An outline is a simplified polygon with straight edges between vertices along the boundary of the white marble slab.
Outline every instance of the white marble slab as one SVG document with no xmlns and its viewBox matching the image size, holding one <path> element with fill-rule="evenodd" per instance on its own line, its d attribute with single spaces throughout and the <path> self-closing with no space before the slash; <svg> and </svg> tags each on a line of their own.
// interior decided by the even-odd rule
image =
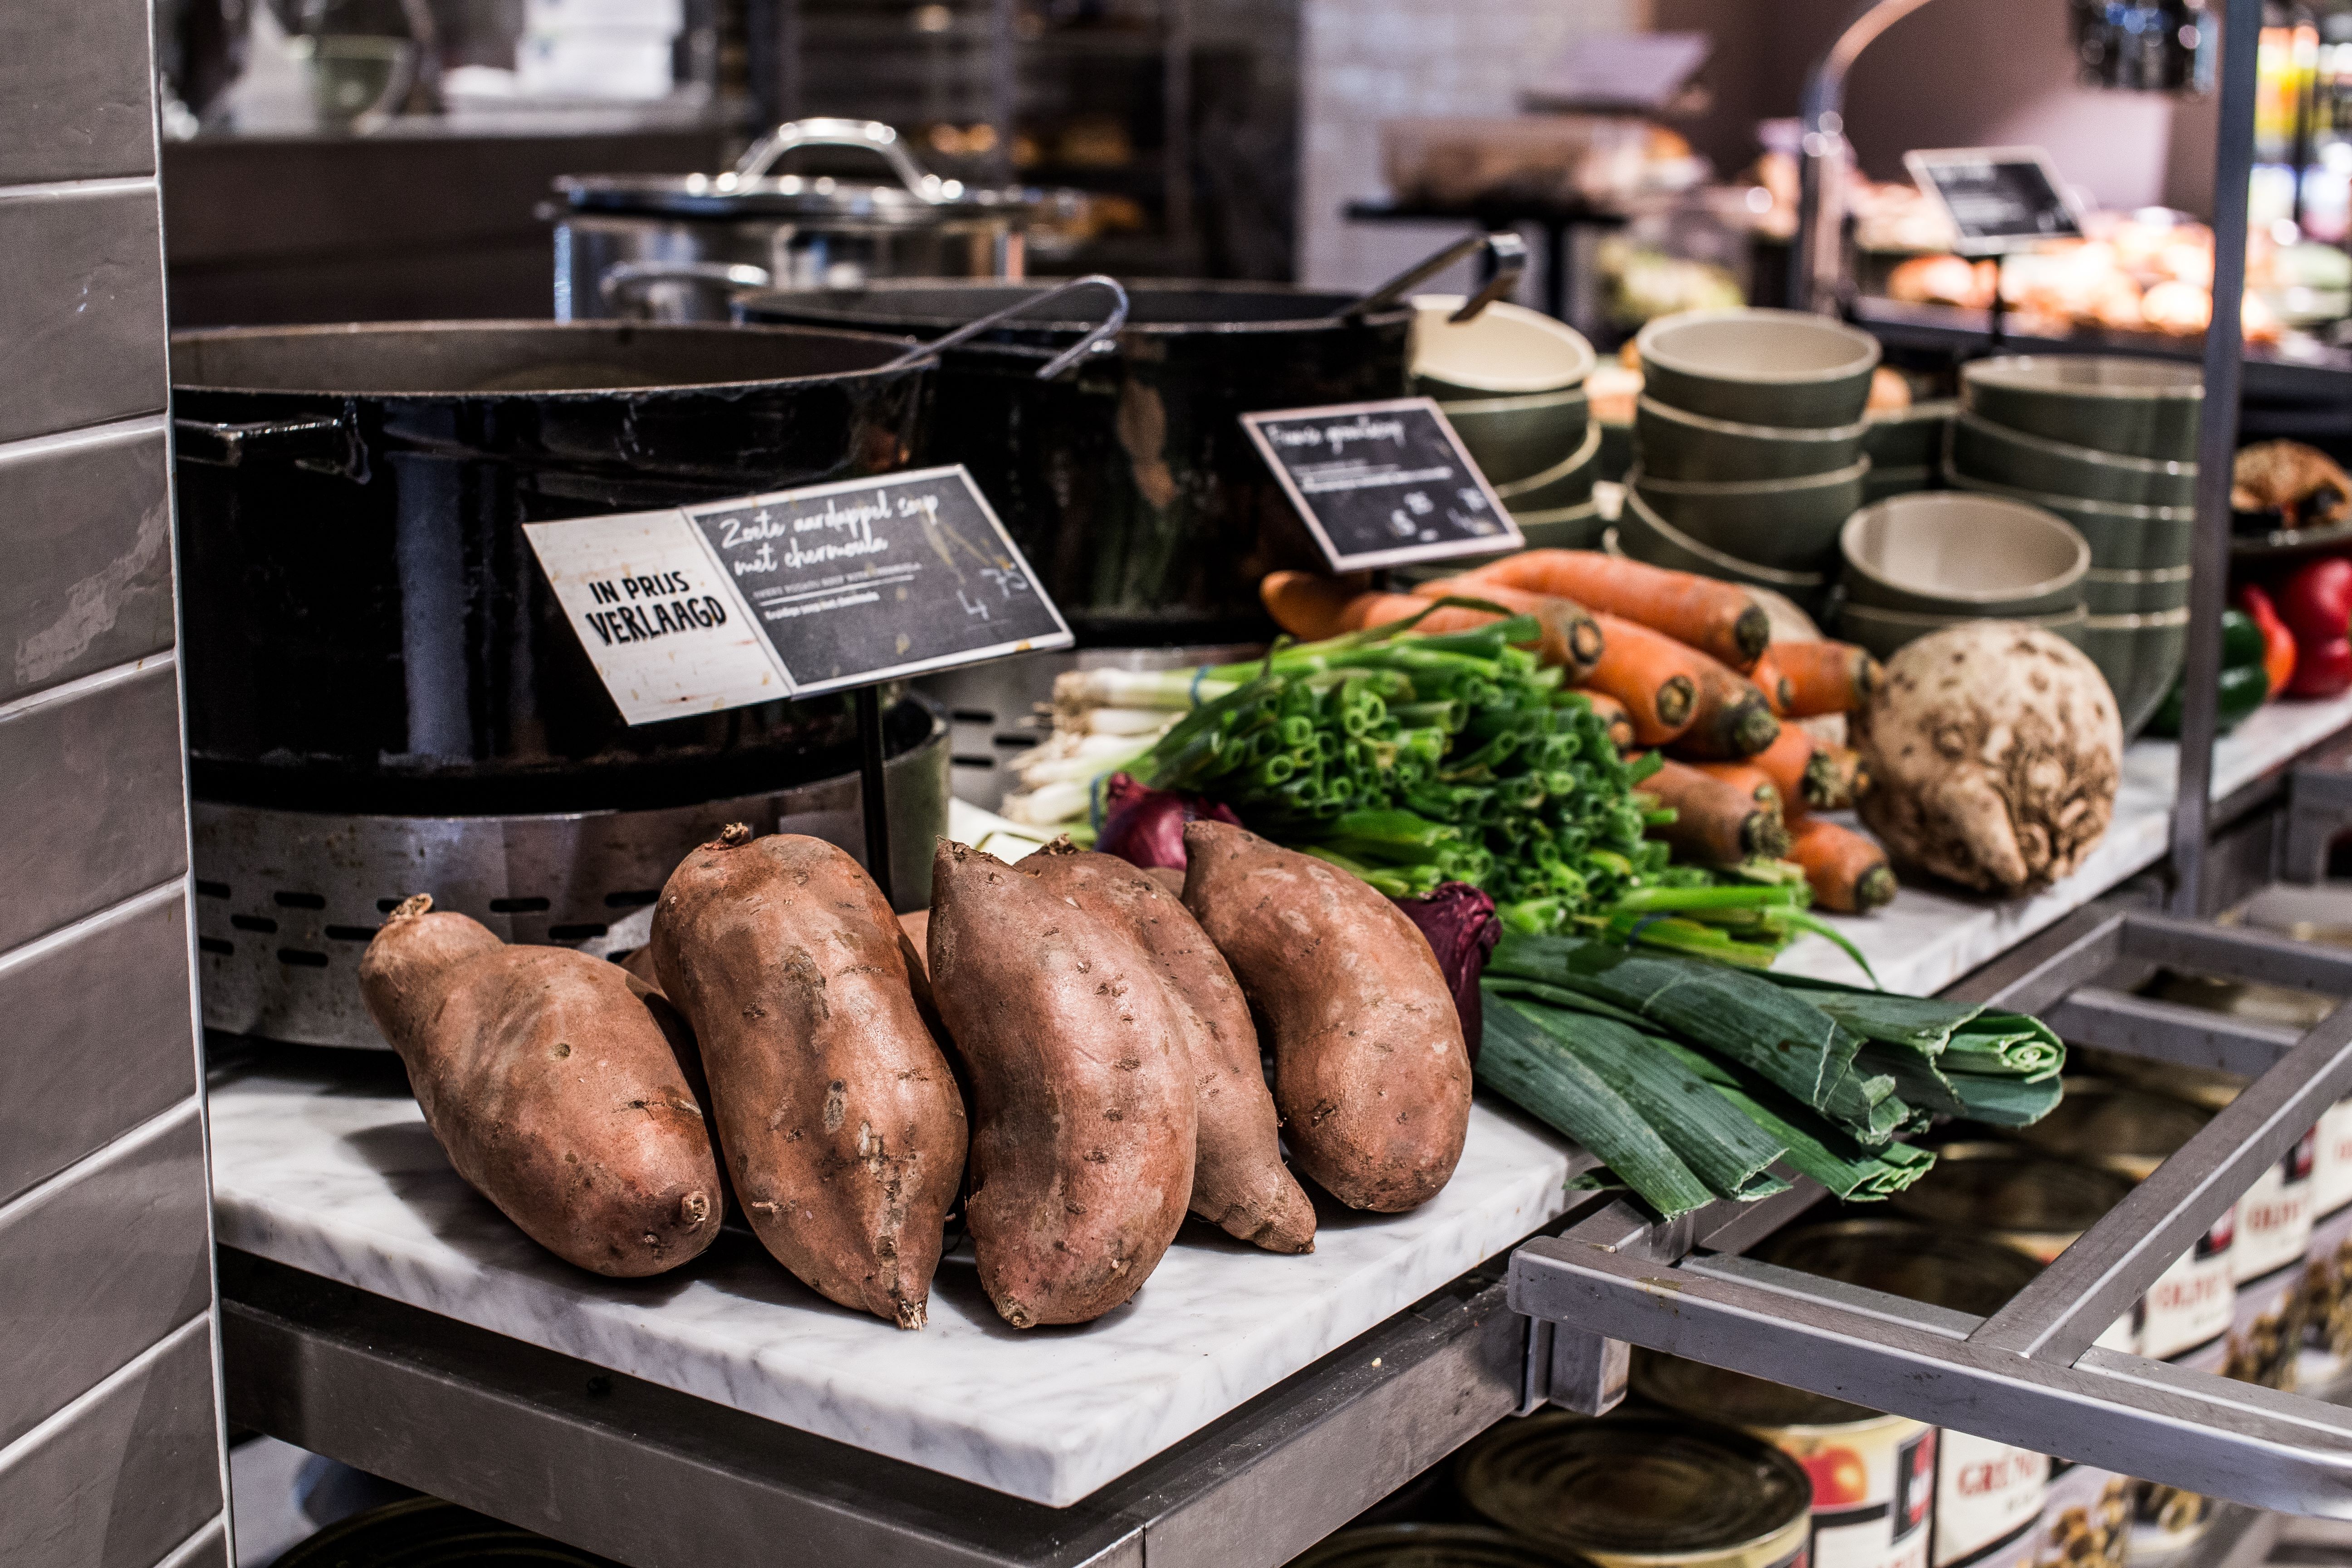
<svg viewBox="0 0 2352 1568">
<path fill-rule="evenodd" d="M 1323 1208 L 1316 1252 L 1299 1258 L 1265 1255 L 1192 1221 L 1134 1301 L 1090 1326 L 1015 1331 L 997 1319 L 969 1265 L 942 1265 L 924 1331 L 909 1333 L 828 1303 L 799 1285 L 746 1234 L 730 1231 L 700 1260 L 650 1281 L 611 1281 L 574 1268 L 536 1247 L 454 1173 L 396 1074 L 328 1068 L 306 1079 L 273 1058 L 268 1072 L 231 1069 L 215 1079 L 210 1099 L 217 1235 L 223 1244 L 813 1433 L 1052 1506 L 1073 1502 L 1517 1241 L 1563 1212 L 1570 1145 L 1507 1110 L 1478 1104 L 1460 1168 L 1440 1196 L 1409 1215 L 1376 1216 Z"/>
<path fill-rule="evenodd" d="M 1906 881 L 1893 904 L 1867 917 L 1827 917 L 1864 952 L 1881 982 L 1891 989 L 1923 994 L 1934 993 L 2168 856 L 2179 747 L 2169 741 L 2143 740 L 2127 749 L 2115 813 L 2108 833 L 2075 873 L 2036 896 L 2003 900 L 1970 894 L 1948 884 Z M 2330 700 L 2279 702 L 2260 709 L 2216 746 L 2213 795 L 2220 799 L 2255 781 L 2352 724 L 2352 692 Z M 1825 940 L 1811 936 L 1791 945 L 1776 967 L 1806 974 L 1852 981 L 1860 978 L 1852 960 Z"/>
</svg>

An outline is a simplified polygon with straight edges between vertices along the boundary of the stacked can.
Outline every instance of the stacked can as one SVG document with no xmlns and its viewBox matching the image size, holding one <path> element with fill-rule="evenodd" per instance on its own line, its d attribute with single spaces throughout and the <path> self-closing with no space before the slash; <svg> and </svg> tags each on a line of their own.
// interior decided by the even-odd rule
<svg viewBox="0 0 2352 1568">
<path fill-rule="evenodd" d="M 2352 1352 L 2352 1100 L 2340 1100 L 2324 1115 L 2315 1131 L 2314 1183 L 2314 1225 L 2305 1279 L 2305 1314 L 2310 1332 L 2298 1374 L 2299 1385 L 2316 1390 L 2339 1378 Z"/>
</svg>

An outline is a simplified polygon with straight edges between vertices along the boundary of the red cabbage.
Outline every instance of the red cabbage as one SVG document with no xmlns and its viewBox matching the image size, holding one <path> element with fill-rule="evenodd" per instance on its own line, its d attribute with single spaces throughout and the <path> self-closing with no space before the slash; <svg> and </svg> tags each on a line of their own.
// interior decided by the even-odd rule
<svg viewBox="0 0 2352 1568">
<path fill-rule="evenodd" d="M 1191 793 L 1150 790 L 1125 773 L 1118 773 L 1106 784 L 1103 800 L 1104 826 L 1097 845 L 1097 851 L 1123 858 L 1139 868 L 1168 868 L 1182 870 L 1188 865 L 1183 847 L 1184 824 L 1203 819 L 1244 826 L 1228 806 Z"/>
<path fill-rule="evenodd" d="M 1481 1045 L 1483 1023 L 1480 981 L 1486 963 L 1502 931 L 1492 898 L 1469 883 L 1446 882 L 1426 895 L 1394 900 L 1429 942 L 1452 992 L 1461 1021 L 1470 1060 L 1475 1065 Z"/>
</svg>

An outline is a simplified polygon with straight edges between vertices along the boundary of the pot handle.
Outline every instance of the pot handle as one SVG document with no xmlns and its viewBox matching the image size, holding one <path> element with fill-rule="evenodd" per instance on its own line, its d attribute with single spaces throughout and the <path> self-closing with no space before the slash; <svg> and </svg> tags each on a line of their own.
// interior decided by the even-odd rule
<svg viewBox="0 0 2352 1568">
<path fill-rule="evenodd" d="M 824 117 L 782 122 L 763 135 L 743 153 L 733 171 L 714 182 L 721 190 L 762 177 L 782 154 L 802 146 L 818 145 L 856 148 L 873 152 L 886 161 L 908 190 L 922 201 L 936 204 L 950 199 L 940 178 L 924 171 L 901 143 L 898 132 L 889 125 L 877 121 Z"/>
<path fill-rule="evenodd" d="M 179 459 L 213 466 L 238 468 L 250 461 L 290 462 L 351 473 L 355 454 L 348 409 L 342 414 L 226 425 L 178 416 L 173 419 L 174 448 Z"/>
<path fill-rule="evenodd" d="M 1475 318 L 1489 304 L 1515 289 L 1527 264 L 1528 255 L 1525 240 L 1514 231 L 1503 230 L 1469 235 L 1453 242 L 1335 313 L 1335 319 L 1356 319 L 1398 303 L 1417 285 L 1479 250 L 1485 249 L 1493 260 L 1494 275 L 1448 320 L 1458 323 Z"/>
<path fill-rule="evenodd" d="M 1045 302 L 1090 285 L 1108 290 L 1114 301 L 1107 320 L 1088 331 L 1079 342 L 1049 361 L 1035 373 L 1035 380 L 1051 381 L 1081 360 L 1096 353 L 1116 352 L 1115 335 L 1124 328 L 1129 310 L 1129 300 L 1122 285 L 1108 275 L 1095 274 L 1074 279 L 969 322 L 939 338 L 916 346 L 882 368 L 898 369 L 935 358 L 941 351 L 967 342 Z"/>
<path fill-rule="evenodd" d="M 629 298 L 653 283 L 676 280 L 701 282 L 730 289 L 741 288 L 764 289 L 771 286 L 772 277 L 767 269 L 751 264 L 643 259 L 616 262 L 606 268 L 598 278 L 598 296 L 605 309 L 618 313 Z"/>
</svg>

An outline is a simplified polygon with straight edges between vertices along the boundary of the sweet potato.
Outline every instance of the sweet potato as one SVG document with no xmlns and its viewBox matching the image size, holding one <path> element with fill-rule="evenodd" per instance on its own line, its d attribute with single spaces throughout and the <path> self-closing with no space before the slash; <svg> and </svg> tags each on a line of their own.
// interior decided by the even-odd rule
<svg viewBox="0 0 2352 1568">
<path fill-rule="evenodd" d="M 1275 1096 L 1294 1156 L 1304 1170 L 1341 1202 L 1358 1209 L 1401 1213 L 1429 1200 L 1449 1179 L 1464 1148 L 1473 1079 L 1459 1017 L 1448 984 L 1426 938 L 1391 901 L 1352 875 L 1228 825 L 1201 820 L 1185 827 L 1188 870 L 1185 902 L 1228 962 L 1247 996 L 1271 1030 L 1276 1067 Z"/>
<path fill-rule="evenodd" d="M 663 888 L 650 942 L 665 992 L 693 1025 L 711 1086 L 721 1149 L 749 1223 L 760 1240 L 794 1276 L 828 1299 L 912 1329 L 922 1328 L 946 1215 L 959 1190 L 967 1131 L 958 1089 L 917 1007 L 896 917 L 860 865 L 824 840 L 786 834 L 756 838 L 739 824 L 686 857 Z"/>
<path fill-rule="evenodd" d="M 541 1245 L 577 1266 L 625 1279 L 660 1273 L 701 1253 L 718 1235 L 725 1199 L 708 1124 L 682 1062 L 692 1049 L 673 1013 L 636 987 L 619 966 L 564 948 L 510 945 L 466 915 L 434 910 L 424 894 L 397 907 L 362 957 L 360 986 L 371 1017 L 402 1059 L 427 1123 L 459 1174 Z"/>
<path fill-rule="evenodd" d="M 1149 960 L 1132 938 L 1053 894 L 1038 879 L 980 851 L 943 839 L 935 853 L 929 961 L 940 1012 L 973 1089 L 972 1185 L 965 1207 L 982 1286 L 1003 1318 L 1016 1328 L 1088 1321 L 1129 1300 L 1157 1266 L 1183 1220 L 1192 1189 L 1197 1137 L 1196 1098 L 1173 1010 Z"/>
<path fill-rule="evenodd" d="M 1198 1103 L 1198 1138 L 1190 1209 L 1234 1236 L 1274 1252 L 1311 1251 L 1316 1221 L 1312 1205 L 1281 1161 L 1279 1121 L 1263 1073 L 1255 1028 L 1234 973 L 1183 903 L 1149 873 L 1108 855 L 1078 851 L 1065 838 L 1021 862 L 1051 892 L 1123 931 L 1139 944 L 1168 991 L 1189 1059 Z"/>
</svg>

